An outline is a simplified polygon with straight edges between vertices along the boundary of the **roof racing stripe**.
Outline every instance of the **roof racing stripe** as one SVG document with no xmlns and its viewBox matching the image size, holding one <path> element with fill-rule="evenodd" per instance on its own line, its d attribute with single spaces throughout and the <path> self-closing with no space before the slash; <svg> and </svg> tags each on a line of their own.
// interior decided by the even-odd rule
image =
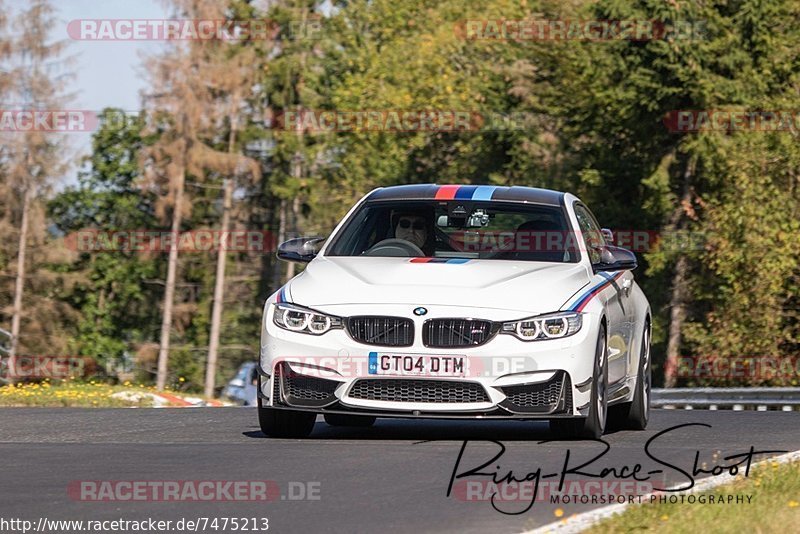
<svg viewBox="0 0 800 534">
<path fill-rule="evenodd" d="M 455 185 L 445 185 L 440 187 L 439 187 L 435 195 L 435 199 L 440 200 L 450 200 L 455 198 L 461 186 Z"/>
<path fill-rule="evenodd" d="M 542 204 L 561 205 L 564 193 L 543 189 L 515 186 L 513 187 L 498 187 L 492 196 L 492 200 L 499 201 L 507 201 L 528 202 Z"/>
<path fill-rule="evenodd" d="M 478 186 L 476 190 L 472 196 L 472 200 L 491 200 L 494 192 L 497 188 L 496 186 Z"/>
<path fill-rule="evenodd" d="M 470 186 L 466 185 L 461 187 L 456 191 L 455 199 L 468 200 L 472 199 L 473 195 L 477 189 L 477 186 Z"/>
<path fill-rule="evenodd" d="M 382 188 L 375 191 L 369 196 L 369 200 L 426 200 L 433 199 L 438 200 L 507 201 L 555 205 L 561 205 L 564 193 L 543 189 L 515 186 L 511 187 L 480 185 L 462 185 L 410 184 Z"/>
<path fill-rule="evenodd" d="M 440 187 L 433 184 L 414 184 L 412 185 L 404 185 L 381 188 L 375 191 L 369 196 L 369 200 L 401 200 L 405 199 L 412 200 L 433 199 Z"/>
</svg>

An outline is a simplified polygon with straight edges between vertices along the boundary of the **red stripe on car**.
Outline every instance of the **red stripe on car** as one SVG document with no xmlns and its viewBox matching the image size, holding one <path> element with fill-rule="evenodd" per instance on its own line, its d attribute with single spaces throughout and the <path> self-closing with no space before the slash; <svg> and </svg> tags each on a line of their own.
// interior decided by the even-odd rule
<svg viewBox="0 0 800 534">
<path fill-rule="evenodd" d="M 436 191 L 435 199 L 440 200 L 451 200 L 455 198 L 456 193 L 461 186 L 457 185 L 443 185 Z"/>
</svg>

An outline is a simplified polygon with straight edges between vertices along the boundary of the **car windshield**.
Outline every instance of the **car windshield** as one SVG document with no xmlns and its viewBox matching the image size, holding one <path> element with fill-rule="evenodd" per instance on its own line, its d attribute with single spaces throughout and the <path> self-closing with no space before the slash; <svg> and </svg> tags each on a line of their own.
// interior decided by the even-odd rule
<svg viewBox="0 0 800 534">
<path fill-rule="evenodd" d="M 429 201 L 378 201 L 366 203 L 349 218 L 326 252 L 330 256 L 423 257 L 481 259 L 573 263 L 579 260 L 578 250 L 568 226 L 563 208 L 557 206 L 456 200 L 448 201 L 433 200 Z"/>
</svg>

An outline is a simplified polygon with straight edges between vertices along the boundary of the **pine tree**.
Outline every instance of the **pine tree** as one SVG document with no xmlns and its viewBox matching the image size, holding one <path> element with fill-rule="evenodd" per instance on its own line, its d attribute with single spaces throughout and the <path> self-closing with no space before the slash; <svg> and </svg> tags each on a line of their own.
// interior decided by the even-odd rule
<svg viewBox="0 0 800 534">
<path fill-rule="evenodd" d="M 5 157 L 4 190 L 9 199 L 7 216 L 13 219 L 17 241 L 9 349 L 9 370 L 13 372 L 15 356 L 22 350 L 31 350 L 38 341 L 51 341 L 42 336 L 61 322 L 51 323 L 48 316 L 58 315 L 57 306 L 47 300 L 47 296 L 31 290 L 41 289 L 48 274 L 35 268 L 42 255 L 52 252 L 42 247 L 45 240 L 45 218 L 41 200 L 48 194 L 53 183 L 65 170 L 66 143 L 63 134 L 33 128 L 8 134 Z M 65 40 L 52 40 L 50 35 L 55 19 L 52 6 L 45 0 L 36 0 L 17 16 L 15 27 L 20 29 L 14 40 L 10 62 L 12 67 L 9 94 L 20 107 L 29 111 L 63 109 L 68 101 L 65 86 L 70 77 L 63 54 L 66 46 Z M 64 345 L 57 343 L 50 346 L 50 350 Z"/>
</svg>

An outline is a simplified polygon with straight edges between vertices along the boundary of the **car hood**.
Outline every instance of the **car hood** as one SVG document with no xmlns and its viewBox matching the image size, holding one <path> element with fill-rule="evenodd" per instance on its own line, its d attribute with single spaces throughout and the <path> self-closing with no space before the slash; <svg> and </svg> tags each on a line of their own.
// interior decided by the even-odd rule
<svg viewBox="0 0 800 534">
<path fill-rule="evenodd" d="M 310 307 L 358 304 L 444 305 L 524 311 L 534 313 L 543 313 L 557 310 L 575 293 L 591 281 L 584 265 L 565 263 L 526 262 L 499 260 L 471 260 L 459 263 L 416 263 L 407 258 L 317 257 L 304 271 L 290 282 L 288 290 L 291 301 Z"/>
</svg>

